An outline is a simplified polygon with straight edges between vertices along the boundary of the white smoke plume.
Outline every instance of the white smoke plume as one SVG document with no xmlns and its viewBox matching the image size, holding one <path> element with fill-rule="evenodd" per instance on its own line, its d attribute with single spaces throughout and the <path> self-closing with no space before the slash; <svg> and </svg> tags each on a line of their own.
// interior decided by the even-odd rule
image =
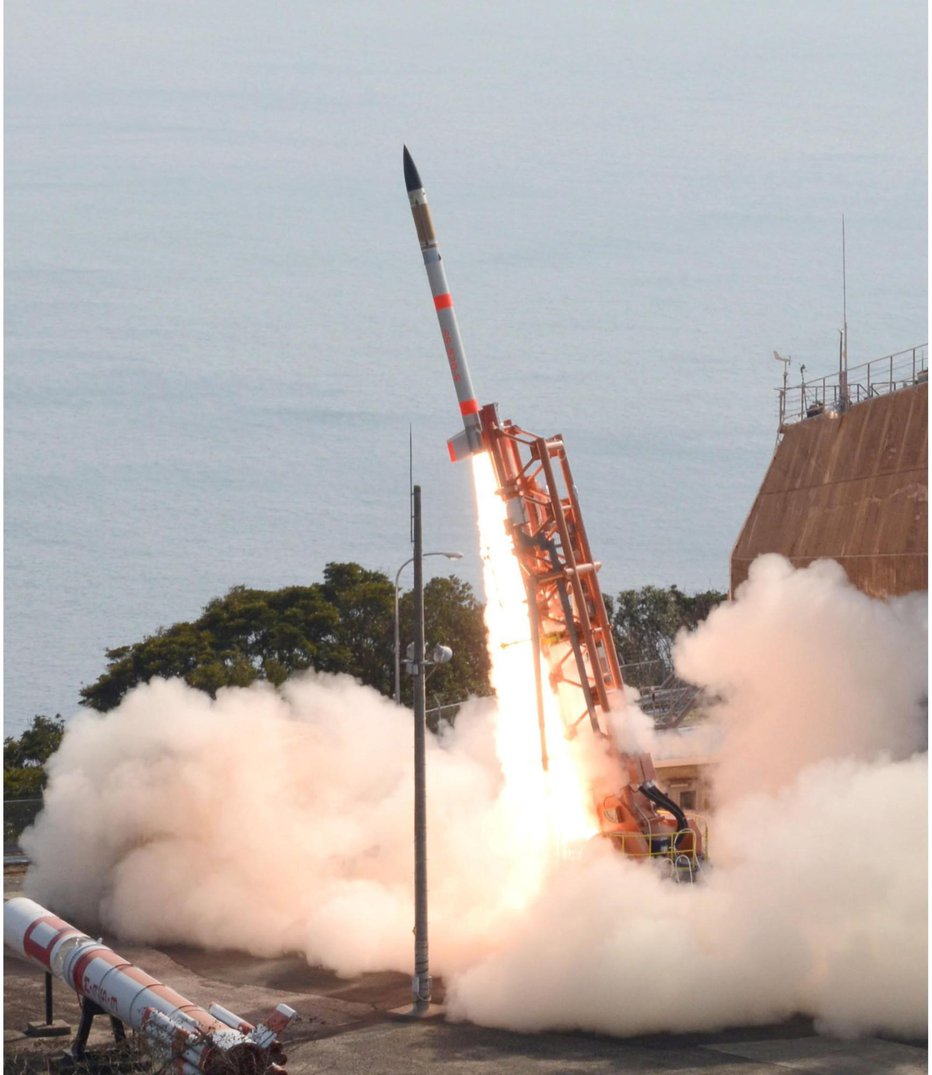
<svg viewBox="0 0 932 1075">
<path fill-rule="evenodd" d="M 27 880 L 28 893 L 87 924 L 100 923 L 129 939 L 241 948 L 266 956 L 296 951 L 346 974 L 408 964 L 412 905 L 412 736 L 410 713 L 345 676 L 310 675 L 288 683 L 280 693 L 264 685 L 220 691 L 216 701 L 176 680 L 157 680 L 130 693 L 119 708 L 105 715 L 83 714 L 70 721 L 61 748 L 50 761 L 45 809 L 23 843 L 32 860 Z M 429 739 L 433 919 L 451 957 L 493 933 L 502 919 L 522 820 L 496 817 L 498 773 L 488 762 L 491 745 L 479 702 L 446 740 Z"/>
<path fill-rule="evenodd" d="M 886 601 L 871 599 L 849 584 L 841 566 L 832 560 L 817 561 L 805 570 L 796 570 L 782 557 L 772 554 L 757 558 L 736 601 L 715 608 L 703 629 L 680 638 L 673 654 L 678 673 L 724 699 L 716 710 L 716 723 L 727 737 L 715 778 L 719 806 L 750 792 L 776 792 L 793 780 L 805 766 L 830 758 L 874 759 L 883 754 L 897 761 L 927 747 L 926 715 L 920 704 L 927 684 L 927 593 Z"/>
<path fill-rule="evenodd" d="M 510 719 L 486 701 L 466 707 L 452 733 L 428 744 L 431 969 L 447 978 L 450 1017 L 522 1029 L 584 1028 L 618 1035 L 766 1022 L 803 1011 L 834 1032 L 923 1034 L 926 1023 L 927 851 L 927 763 L 924 749 L 927 623 L 924 597 L 882 602 L 863 597 L 832 564 L 796 571 L 777 557 L 758 562 L 734 603 L 719 609 L 676 649 L 681 673 L 720 695 L 719 809 L 712 821 L 711 852 L 715 865 L 698 886 L 675 885 L 593 839 L 568 858 L 543 858 L 546 810 L 511 787 L 496 757 L 495 723 Z M 32 861 L 27 894 L 86 925 L 97 922 L 127 939 L 241 948 L 265 956 L 297 951 L 346 975 L 382 967 L 410 971 L 413 955 L 411 714 L 345 677 L 311 676 L 289 682 L 280 693 L 266 687 L 220 691 L 216 702 L 174 680 L 138 688 L 109 714 L 76 716 L 52 762 L 45 810 L 24 842 Z M 535 757 L 534 728 L 528 728 L 528 752 Z"/>
<path fill-rule="evenodd" d="M 461 975 L 453 984 L 450 1009 L 466 1018 L 529 1030 L 576 1027 L 625 1034 L 762 1022 L 805 1011 L 834 1033 L 925 1033 L 927 1006 L 927 778 L 925 693 L 927 682 L 927 603 L 925 593 L 887 602 L 871 600 L 850 585 L 838 564 L 823 561 L 799 572 L 780 556 L 757 560 L 735 602 L 719 607 L 698 630 L 677 640 L 677 672 L 719 698 L 715 724 L 679 738 L 680 753 L 703 756 L 717 746 L 716 799 L 710 848 L 716 864 L 699 887 L 674 886 L 598 845 L 558 871 L 506 947 Z M 636 733 L 646 746 L 643 720 L 635 719 Z"/>
</svg>

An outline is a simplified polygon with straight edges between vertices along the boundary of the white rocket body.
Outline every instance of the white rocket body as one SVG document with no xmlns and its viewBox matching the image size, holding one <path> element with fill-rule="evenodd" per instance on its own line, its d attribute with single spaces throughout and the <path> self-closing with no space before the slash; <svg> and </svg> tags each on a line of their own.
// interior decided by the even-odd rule
<svg viewBox="0 0 932 1075">
<path fill-rule="evenodd" d="M 62 980 L 79 995 L 98 1005 L 105 1012 L 145 1035 L 178 1075 L 212 1074 L 221 1070 L 233 1075 L 241 1070 L 255 1073 L 280 1071 L 285 1060 L 276 1036 L 295 1016 L 294 1010 L 281 1003 L 263 1024 L 255 1027 L 216 1004 L 207 1012 L 101 943 L 96 941 L 33 901 L 19 896 L 4 903 L 4 945 Z"/>
<path fill-rule="evenodd" d="M 451 294 L 435 233 L 425 191 L 416 167 L 406 146 L 404 152 L 404 168 L 406 185 L 426 271 L 463 422 L 465 428 L 447 441 L 451 460 L 455 462 L 484 449 L 479 405 L 473 388 Z"/>
</svg>

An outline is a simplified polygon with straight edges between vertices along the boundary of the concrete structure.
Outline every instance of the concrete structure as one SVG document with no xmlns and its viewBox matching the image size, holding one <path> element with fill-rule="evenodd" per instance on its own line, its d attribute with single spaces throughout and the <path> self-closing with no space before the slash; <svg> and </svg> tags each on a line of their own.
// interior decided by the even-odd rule
<svg viewBox="0 0 932 1075">
<path fill-rule="evenodd" d="M 670 759 L 655 759 L 655 767 L 657 778 L 668 796 L 674 800 L 683 810 L 705 814 L 710 812 L 713 806 L 712 789 L 713 774 L 715 762 L 714 758 L 699 758 L 691 759 L 674 758 Z"/>
<path fill-rule="evenodd" d="M 873 597 L 897 595 L 928 588 L 928 468 L 927 381 L 917 377 L 917 382 L 853 404 L 841 413 L 819 403 L 809 408 L 814 416 L 782 426 L 782 438 L 731 557 L 731 595 L 746 578 L 750 564 L 758 556 L 771 551 L 782 554 L 798 567 L 822 558 L 835 559 L 843 566 L 854 585 Z"/>
<path fill-rule="evenodd" d="M 879 359 L 853 370 L 842 380 L 838 373 L 782 390 L 780 400 L 780 442 L 732 553 L 730 578 L 731 595 L 746 580 L 751 562 L 762 553 L 780 553 L 800 568 L 825 557 L 839 561 L 854 585 L 875 598 L 928 589 L 928 416 L 927 349 L 925 345 Z M 656 763 L 660 780 L 682 808 L 704 812 L 712 808 L 712 775 L 709 759 L 685 761 L 672 759 Z"/>
</svg>

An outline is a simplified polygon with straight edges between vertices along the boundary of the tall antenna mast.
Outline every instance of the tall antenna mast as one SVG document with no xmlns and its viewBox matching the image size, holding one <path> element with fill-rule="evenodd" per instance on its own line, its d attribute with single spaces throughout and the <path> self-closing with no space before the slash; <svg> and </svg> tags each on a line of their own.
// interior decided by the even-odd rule
<svg viewBox="0 0 932 1075">
<path fill-rule="evenodd" d="M 844 328 L 845 334 L 847 331 L 846 300 L 846 243 L 845 220 L 845 215 L 842 213 L 842 243 L 843 265 L 843 308 Z"/>
<path fill-rule="evenodd" d="M 839 404 L 840 410 L 844 411 L 848 409 L 849 403 L 847 375 L 848 369 L 848 335 L 846 289 L 846 246 L 845 215 L 842 214 L 843 309 L 843 328 L 841 336 L 839 380 Z"/>
</svg>

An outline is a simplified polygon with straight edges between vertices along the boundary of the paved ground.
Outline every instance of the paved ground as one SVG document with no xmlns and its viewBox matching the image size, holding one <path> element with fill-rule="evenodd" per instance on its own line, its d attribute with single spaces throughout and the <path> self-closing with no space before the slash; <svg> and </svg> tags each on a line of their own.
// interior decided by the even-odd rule
<svg viewBox="0 0 932 1075">
<path fill-rule="evenodd" d="M 283 1034 L 291 1075 L 323 1073 L 416 1075 L 441 1069 L 454 1075 L 487 1075 L 536 1073 L 611 1072 L 746 1075 L 804 1072 L 810 1075 L 917 1075 L 928 1071 L 926 1043 L 871 1039 L 844 1041 L 817 1036 L 808 1020 L 798 1019 L 776 1026 L 734 1029 L 712 1034 L 662 1035 L 621 1040 L 587 1034 L 520 1034 L 446 1022 L 441 1007 L 425 1019 L 413 1019 L 394 1012 L 409 1008 L 410 984 L 406 975 L 386 973 L 345 980 L 296 958 L 261 960 L 238 953 L 210 953 L 184 948 L 159 949 L 116 942 L 117 951 L 192 1000 L 205 1005 L 214 999 L 246 1018 L 256 1019 L 282 1001 L 297 1009 L 300 1019 Z M 4 1017 L 5 1059 L 9 1062 L 24 1054 L 51 1056 L 64 1050 L 70 1039 L 27 1038 L 23 1032 L 28 1022 L 44 1019 L 44 980 L 40 971 L 9 954 L 4 963 Z M 54 990 L 55 1016 L 76 1028 L 78 1001 L 60 982 Z M 92 1049 L 110 1041 L 108 1021 L 99 1018 L 91 1039 Z M 22 873 L 4 870 L 7 896 L 17 892 Z M 442 982 L 434 995 L 442 1002 Z"/>
</svg>

